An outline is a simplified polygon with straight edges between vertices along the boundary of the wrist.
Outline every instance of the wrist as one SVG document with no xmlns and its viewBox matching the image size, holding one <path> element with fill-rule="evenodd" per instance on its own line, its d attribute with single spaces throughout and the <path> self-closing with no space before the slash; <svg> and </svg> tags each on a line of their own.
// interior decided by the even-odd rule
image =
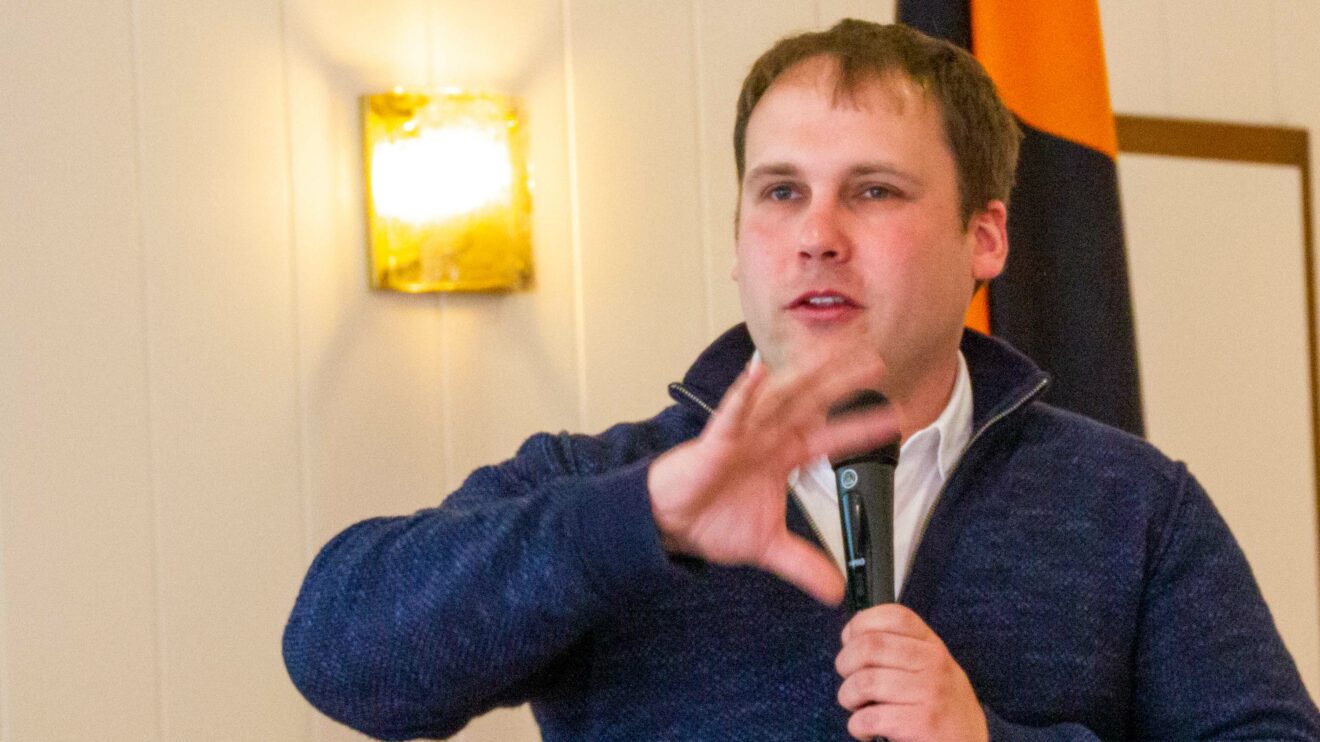
<svg viewBox="0 0 1320 742">
<path fill-rule="evenodd" d="M 685 540 L 679 534 L 683 533 L 685 521 L 677 505 L 675 494 L 681 463 L 675 460 L 676 449 L 671 449 L 654 459 L 648 468 L 646 482 L 648 499 L 653 520 L 663 549 L 672 554 L 688 552 L 684 549 Z"/>
</svg>

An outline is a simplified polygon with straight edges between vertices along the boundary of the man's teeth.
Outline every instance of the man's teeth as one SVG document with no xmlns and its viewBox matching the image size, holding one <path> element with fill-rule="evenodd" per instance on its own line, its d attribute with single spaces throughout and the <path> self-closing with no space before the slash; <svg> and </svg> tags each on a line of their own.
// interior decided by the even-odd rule
<svg viewBox="0 0 1320 742">
<path fill-rule="evenodd" d="M 822 297 L 812 297 L 807 300 L 808 304 L 819 307 L 839 305 L 843 304 L 845 300 L 841 297 L 835 296 L 826 296 Z"/>
</svg>

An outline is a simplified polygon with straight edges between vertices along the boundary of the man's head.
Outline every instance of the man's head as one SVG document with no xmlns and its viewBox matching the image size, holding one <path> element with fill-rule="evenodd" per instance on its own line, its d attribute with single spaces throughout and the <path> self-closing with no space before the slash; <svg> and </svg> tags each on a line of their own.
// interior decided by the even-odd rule
<svg viewBox="0 0 1320 742">
<path fill-rule="evenodd" d="M 966 54 L 907 29 L 845 21 L 830 31 L 783 40 L 758 61 L 744 86 L 735 138 L 740 180 L 738 236 L 734 278 L 739 282 L 744 316 L 763 359 L 774 369 L 816 357 L 879 354 L 890 373 L 883 390 L 896 400 L 947 393 L 956 365 L 962 320 L 975 285 L 999 275 L 1007 255 L 1006 208 L 1018 142 L 1017 128 L 976 62 Z"/>
<path fill-rule="evenodd" d="M 745 173 L 746 130 L 751 114 L 766 91 L 785 71 L 810 57 L 824 55 L 835 60 L 839 70 L 835 95 L 847 98 L 861 83 L 902 73 L 939 105 L 946 142 L 953 155 L 959 179 L 961 213 L 964 219 L 993 199 L 1008 204 L 1017 162 L 1021 132 L 981 65 L 963 49 L 902 25 L 883 25 L 846 18 L 828 30 L 783 38 L 756 61 L 743 82 L 737 105 L 734 134 L 736 172 L 740 184 Z"/>
</svg>

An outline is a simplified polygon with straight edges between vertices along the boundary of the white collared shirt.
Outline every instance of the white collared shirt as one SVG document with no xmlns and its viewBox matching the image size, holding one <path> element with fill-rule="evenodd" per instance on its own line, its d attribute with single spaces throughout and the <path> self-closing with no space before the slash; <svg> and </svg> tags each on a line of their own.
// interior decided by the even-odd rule
<svg viewBox="0 0 1320 742">
<path fill-rule="evenodd" d="M 951 397 L 935 422 L 911 436 L 902 444 L 894 482 L 894 547 L 895 593 L 900 594 L 927 519 L 941 488 L 955 466 L 971 434 L 973 404 L 970 379 L 965 359 L 960 352 L 958 370 Z M 790 473 L 788 483 L 842 571 L 844 558 L 836 483 L 833 470 L 827 458 L 823 457 L 807 468 L 804 475 L 799 468 Z"/>
</svg>

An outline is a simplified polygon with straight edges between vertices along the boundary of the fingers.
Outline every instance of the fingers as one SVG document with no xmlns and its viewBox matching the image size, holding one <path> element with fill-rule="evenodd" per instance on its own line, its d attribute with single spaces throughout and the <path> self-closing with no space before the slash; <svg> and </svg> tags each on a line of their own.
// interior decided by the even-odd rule
<svg viewBox="0 0 1320 742">
<path fill-rule="evenodd" d="M 975 742 L 989 739 L 985 715 L 974 695 L 970 691 L 955 703 L 953 699 L 945 699 L 945 703 L 922 697 L 920 692 L 914 694 L 899 689 L 901 682 L 894 681 L 894 692 L 915 701 L 887 701 L 864 704 L 852 710 L 847 727 L 849 734 L 860 740 L 873 740 L 879 737 L 895 740 L 957 740 L 961 742 Z M 875 681 L 880 688 L 891 682 L 882 678 Z"/>
<path fill-rule="evenodd" d="M 916 682 L 919 678 L 912 672 L 888 668 L 866 669 L 848 676 L 840 686 L 837 696 L 838 703 L 848 711 L 852 712 L 876 703 L 893 704 L 913 704 L 921 702 L 925 697 L 925 691 Z"/>
<path fill-rule="evenodd" d="M 928 642 L 903 635 L 880 632 L 868 632 L 855 636 L 845 644 L 836 658 L 835 667 L 840 676 L 848 678 L 866 668 L 882 668 L 914 673 L 928 664 L 933 653 Z"/>
<path fill-rule="evenodd" d="M 922 724 L 911 718 L 923 712 L 922 707 L 902 704 L 875 704 L 856 711 L 850 716 L 847 727 L 849 734 L 859 740 L 873 740 L 879 737 L 892 738 L 902 738 L 894 730 L 906 730 L 914 727 L 919 728 Z"/>
<path fill-rule="evenodd" d="M 772 373 L 761 363 L 750 363 L 725 394 L 712 421 L 712 430 L 727 433 L 735 432 L 750 421 L 759 420 L 794 427 L 814 419 L 823 421 L 830 407 L 843 398 L 861 389 L 878 387 L 884 375 L 884 363 L 878 358 L 862 361 L 850 358 L 846 360 L 828 359 L 808 366 Z"/>
<path fill-rule="evenodd" d="M 908 686 L 912 686 L 911 675 L 939 666 L 946 651 L 941 641 L 919 616 L 903 605 L 887 604 L 859 612 L 843 630 L 842 647 L 835 661 L 836 670 L 845 680 L 840 692 L 840 702 L 851 709 L 866 703 L 892 700 L 890 695 L 877 692 L 871 684 L 876 677 L 895 678 L 894 673 L 909 676 Z M 848 688 L 847 699 L 852 706 L 845 702 L 844 688 Z"/>
<path fill-rule="evenodd" d="M 822 416 L 839 400 L 863 388 L 875 388 L 883 381 L 884 365 L 878 357 L 865 360 L 831 358 L 819 363 L 784 373 L 772 391 L 767 390 L 768 404 L 773 404 L 774 416 L 796 420 L 808 416 Z"/>
<path fill-rule="evenodd" d="M 711 425 L 711 431 L 722 434 L 732 433 L 741 429 L 754 405 L 754 401 L 767 376 L 767 370 L 763 364 L 757 363 L 748 366 L 738 377 L 725 394 L 718 407 Z"/>
<path fill-rule="evenodd" d="M 832 421 L 811 433 L 807 441 L 808 456 L 813 459 L 821 455 L 833 458 L 868 450 L 899 437 L 901 424 L 898 413 L 889 406 L 870 411 L 849 415 L 836 421 Z"/>
<path fill-rule="evenodd" d="M 900 417 L 894 405 L 830 419 L 829 410 L 840 400 L 864 388 L 875 388 L 883 374 L 883 363 L 875 358 L 870 364 L 853 362 L 845 366 L 828 363 L 779 376 L 772 376 L 762 390 L 755 414 L 756 424 L 762 428 L 772 426 L 794 444 L 790 447 L 780 446 L 779 450 L 795 458 L 795 466 L 823 455 L 832 457 L 873 448 L 898 437 L 900 429 Z"/>
<path fill-rule="evenodd" d="M 938 637 L 922 618 L 909 608 L 896 602 L 873 607 L 859 612 L 845 625 L 842 634 L 842 640 L 845 645 L 856 635 L 866 632 L 881 632 L 906 636 L 918 639 L 938 641 Z"/>
<path fill-rule="evenodd" d="M 802 590 L 821 602 L 830 605 L 838 605 L 842 600 L 845 586 L 843 577 L 834 562 L 818 548 L 800 537 L 784 530 L 778 538 L 769 544 L 756 565 L 777 576 Z"/>
<path fill-rule="evenodd" d="M 827 413 L 837 402 L 863 388 L 874 388 L 884 373 L 883 362 L 874 357 L 868 363 L 850 359 L 848 363 L 826 362 L 772 374 L 763 364 L 750 364 L 725 394 L 706 432 L 707 438 L 732 442 L 749 433 L 755 434 L 748 442 L 775 451 L 781 458 L 780 463 L 791 468 L 822 455 L 837 456 L 873 448 L 898 436 L 900 427 L 899 416 L 894 405 L 830 420 Z"/>
<path fill-rule="evenodd" d="M 860 740 L 882 736 L 897 740 L 988 740 L 988 729 L 983 711 L 968 677 L 933 630 L 917 614 L 902 605 L 890 604 L 860 611 L 843 630 L 843 646 L 835 665 L 844 679 L 838 694 L 838 702 L 851 713 L 848 731 Z"/>
</svg>

